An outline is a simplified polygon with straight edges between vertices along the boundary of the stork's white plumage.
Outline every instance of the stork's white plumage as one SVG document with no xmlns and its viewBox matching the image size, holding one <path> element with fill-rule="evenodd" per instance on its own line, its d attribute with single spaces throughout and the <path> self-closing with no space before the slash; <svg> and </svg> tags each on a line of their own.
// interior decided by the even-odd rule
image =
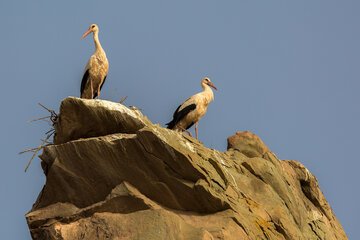
<svg viewBox="0 0 360 240">
<path fill-rule="evenodd" d="M 99 30 L 98 26 L 96 24 L 92 24 L 87 31 L 82 37 L 83 38 L 92 32 L 93 32 L 93 36 L 95 47 L 95 52 L 90 58 L 85 68 L 81 84 L 80 92 L 81 94 L 81 98 L 94 99 L 92 98 L 100 97 L 100 91 L 105 81 L 108 71 L 108 61 L 105 52 L 100 44 L 98 36 Z"/>
<path fill-rule="evenodd" d="M 217 89 L 212 83 L 209 78 L 203 78 L 201 82 L 201 86 L 205 90 L 201 92 L 194 95 L 182 103 L 176 110 L 173 115 L 173 120 L 166 124 L 169 129 L 173 129 L 179 131 L 186 131 L 191 137 L 191 133 L 187 130 L 195 123 L 195 127 L 196 139 L 198 139 L 198 122 L 203 116 L 206 113 L 208 104 L 214 99 L 213 92 L 210 87 L 213 87 L 216 91 Z"/>
</svg>

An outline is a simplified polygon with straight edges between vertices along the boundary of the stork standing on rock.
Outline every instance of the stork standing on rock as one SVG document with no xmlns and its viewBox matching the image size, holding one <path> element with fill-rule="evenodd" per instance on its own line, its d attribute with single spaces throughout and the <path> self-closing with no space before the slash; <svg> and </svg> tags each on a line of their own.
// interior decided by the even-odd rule
<svg viewBox="0 0 360 240">
<path fill-rule="evenodd" d="M 100 91 L 105 81 L 108 71 L 108 61 L 105 52 L 100 44 L 98 36 L 99 30 L 98 26 L 96 24 L 92 24 L 87 31 L 82 37 L 83 38 L 92 32 L 95 45 L 95 52 L 90 58 L 85 68 L 81 84 L 80 92 L 81 94 L 81 98 L 92 99 L 98 97 L 99 100 L 100 95 Z"/>
<path fill-rule="evenodd" d="M 209 78 L 203 78 L 201 82 L 201 87 L 205 90 L 196 94 L 189 98 L 180 105 L 176 110 L 173 115 L 173 120 L 166 124 L 168 129 L 173 129 L 179 131 L 185 131 L 191 136 L 192 136 L 188 129 L 195 123 L 195 127 L 196 139 L 198 139 L 198 122 L 202 117 L 206 113 L 208 104 L 214 99 L 213 91 L 210 87 L 217 89 L 212 83 Z"/>
</svg>

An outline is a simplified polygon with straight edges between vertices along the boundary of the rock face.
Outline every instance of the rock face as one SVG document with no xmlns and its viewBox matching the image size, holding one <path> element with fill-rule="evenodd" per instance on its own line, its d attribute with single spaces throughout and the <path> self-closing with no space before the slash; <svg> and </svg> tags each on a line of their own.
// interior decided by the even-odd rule
<svg viewBox="0 0 360 240">
<path fill-rule="evenodd" d="M 99 100 L 88 100 L 69 97 L 62 102 L 53 145 L 45 147 L 41 157 L 46 183 L 33 207 L 26 217 L 33 239 L 126 239 L 163 240 L 268 239 L 347 239 L 346 235 L 319 188 L 317 180 L 300 162 L 278 159 L 257 136 L 249 132 L 239 132 L 228 138 L 228 150 L 224 152 L 206 148 L 198 141 L 184 134 L 172 131 L 153 124 L 138 111 L 129 109 L 120 104 Z"/>
</svg>

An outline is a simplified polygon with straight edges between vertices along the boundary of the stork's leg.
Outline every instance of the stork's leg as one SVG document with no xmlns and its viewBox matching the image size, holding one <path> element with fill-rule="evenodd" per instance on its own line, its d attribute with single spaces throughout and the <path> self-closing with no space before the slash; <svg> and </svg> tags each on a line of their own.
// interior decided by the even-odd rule
<svg viewBox="0 0 360 240">
<path fill-rule="evenodd" d="M 196 122 L 195 127 L 196 139 L 198 139 L 198 122 Z"/>
<path fill-rule="evenodd" d="M 97 95 L 98 93 L 98 100 L 100 96 L 100 89 L 101 85 L 99 85 Z"/>
<path fill-rule="evenodd" d="M 184 128 L 180 125 L 179 124 L 179 128 L 184 131 L 188 133 L 191 138 L 192 136 L 191 132 L 190 132 Z"/>
<path fill-rule="evenodd" d="M 94 95 L 93 90 L 93 85 L 92 80 L 90 80 L 91 88 L 91 98 L 92 100 Z"/>
</svg>

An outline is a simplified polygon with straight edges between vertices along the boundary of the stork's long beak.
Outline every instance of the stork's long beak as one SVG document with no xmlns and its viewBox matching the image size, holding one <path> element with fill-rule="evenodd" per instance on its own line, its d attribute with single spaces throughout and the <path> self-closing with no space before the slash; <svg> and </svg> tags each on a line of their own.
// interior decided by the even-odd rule
<svg viewBox="0 0 360 240">
<path fill-rule="evenodd" d="M 218 89 L 212 84 L 214 83 L 209 82 L 208 85 L 216 90 Z"/>
<path fill-rule="evenodd" d="M 86 36 L 92 32 L 94 31 L 90 28 L 91 29 L 88 29 L 86 33 L 81 37 L 82 39 L 86 37 Z"/>
</svg>

